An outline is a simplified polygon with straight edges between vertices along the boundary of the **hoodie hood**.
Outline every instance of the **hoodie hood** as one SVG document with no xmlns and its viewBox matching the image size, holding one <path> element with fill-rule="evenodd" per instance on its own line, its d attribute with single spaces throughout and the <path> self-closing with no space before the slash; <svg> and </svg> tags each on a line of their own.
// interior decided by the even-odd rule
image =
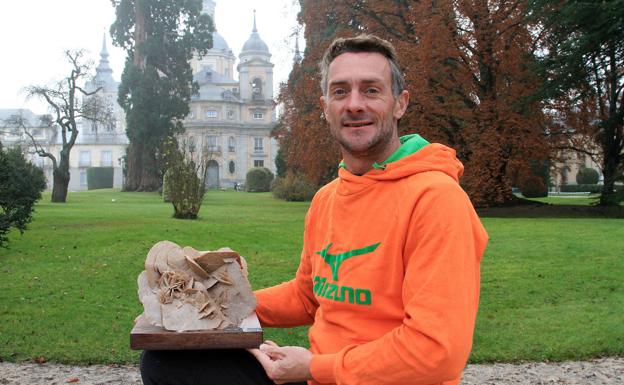
<svg viewBox="0 0 624 385">
<path fill-rule="evenodd" d="M 457 159 L 455 150 L 442 144 L 434 143 L 430 144 L 418 135 L 401 136 L 401 147 L 384 162 L 380 164 L 375 164 L 373 169 L 361 176 L 355 175 L 351 173 L 343 167 L 339 167 L 339 194 L 349 194 L 357 192 L 369 185 L 382 181 L 389 181 L 396 180 L 420 173 L 434 171 L 443 172 L 458 182 L 464 168 L 461 162 Z"/>
</svg>

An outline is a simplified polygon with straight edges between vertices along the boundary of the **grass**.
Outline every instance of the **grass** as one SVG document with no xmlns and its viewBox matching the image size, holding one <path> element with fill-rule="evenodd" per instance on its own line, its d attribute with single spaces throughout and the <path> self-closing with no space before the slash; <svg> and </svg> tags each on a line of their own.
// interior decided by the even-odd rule
<svg viewBox="0 0 624 385">
<path fill-rule="evenodd" d="M 558 196 L 552 196 L 541 198 L 532 198 L 529 200 L 556 205 L 593 205 L 599 202 L 600 194 L 594 195 L 580 195 Z"/>
<path fill-rule="evenodd" d="M 50 204 L 48 195 L 37 205 L 35 219 L 24 234 L 12 233 L 10 249 L 0 249 L 0 360 L 21 361 L 43 357 L 47 360 L 66 363 L 110 363 L 137 362 L 138 353 L 129 349 L 129 333 L 134 317 L 143 311 L 136 294 L 136 281 L 148 250 L 156 242 L 165 239 L 202 249 L 214 249 L 226 245 L 240 252 L 249 262 L 251 283 L 254 288 L 265 287 L 292 278 L 298 263 L 306 203 L 291 203 L 275 200 L 270 195 L 214 191 L 208 192 L 198 221 L 173 220 L 171 206 L 162 202 L 157 194 L 101 191 L 70 193 L 67 204 Z M 580 359 L 606 355 L 624 355 L 624 289 L 622 283 L 624 272 L 624 219 L 483 218 L 491 240 L 483 260 L 481 301 L 471 362 Z M 283 344 L 308 345 L 304 327 L 293 329 L 267 329 L 264 336 Z"/>
</svg>

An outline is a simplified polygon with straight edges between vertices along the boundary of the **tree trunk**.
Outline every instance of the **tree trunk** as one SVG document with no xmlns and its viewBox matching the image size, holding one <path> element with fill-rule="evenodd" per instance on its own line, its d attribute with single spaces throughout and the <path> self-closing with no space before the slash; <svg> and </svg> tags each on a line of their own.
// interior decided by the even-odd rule
<svg viewBox="0 0 624 385">
<path fill-rule="evenodd" d="M 162 183 L 162 181 L 159 163 L 156 158 L 156 154 L 143 151 L 142 156 L 142 166 L 140 183 L 136 191 L 144 191 L 149 192 L 158 191 Z"/>
<path fill-rule="evenodd" d="M 604 178 L 603 182 L 603 186 L 600 198 L 599 205 L 602 206 L 611 206 L 618 205 L 616 198 L 616 194 L 614 191 L 614 186 L 617 175 L 617 166 L 620 162 L 617 158 L 605 156 L 603 167 Z"/>
<path fill-rule="evenodd" d="M 60 161 L 58 167 L 53 170 L 53 186 L 51 198 L 51 202 L 56 203 L 65 203 L 66 201 L 68 190 L 68 185 L 70 180 L 69 165 L 68 156 L 61 154 Z"/>
<path fill-rule="evenodd" d="M 141 181 L 142 169 L 142 163 L 141 165 L 142 158 L 141 153 L 143 149 L 142 143 L 136 143 L 131 140 L 126 150 L 126 170 L 123 191 L 137 191 Z"/>
</svg>

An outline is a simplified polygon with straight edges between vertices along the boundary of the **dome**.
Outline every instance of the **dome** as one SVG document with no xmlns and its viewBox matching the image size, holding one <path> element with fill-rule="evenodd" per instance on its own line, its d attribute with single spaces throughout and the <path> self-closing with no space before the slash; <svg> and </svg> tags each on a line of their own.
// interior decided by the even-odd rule
<svg viewBox="0 0 624 385">
<path fill-rule="evenodd" d="M 262 40 L 257 32 L 253 32 L 248 40 L 243 44 L 242 52 L 251 51 L 256 51 L 269 52 L 267 44 Z"/>
<path fill-rule="evenodd" d="M 230 51 L 230 47 L 228 45 L 226 41 L 220 34 L 215 31 L 212 34 L 213 45 L 212 49 L 217 50 L 226 51 Z"/>
<path fill-rule="evenodd" d="M 260 37 L 257 31 L 255 9 L 254 11 L 254 15 L 253 28 L 252 33 L 250 37 L 244 44 L 241 53 L 241 55 L 245 53 L 252 52 L 256 52 L 269 54 L 269 50 L 267 45 Z"/>
</svg>

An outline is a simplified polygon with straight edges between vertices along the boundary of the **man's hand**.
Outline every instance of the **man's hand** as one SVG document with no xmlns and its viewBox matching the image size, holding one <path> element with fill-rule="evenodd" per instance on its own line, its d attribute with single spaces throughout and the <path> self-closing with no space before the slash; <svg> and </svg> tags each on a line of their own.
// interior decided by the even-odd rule
<svg viewBox="0 0 624 385">
<path fill-rule="evenodd" d="M 305 381 L 313 378 L 310 373 L 310 362 L 313 354 L 308 350 L 304 348 L 291 346 L 280 347 L 272 341 L 267 341 L 260 345 L 259 349 L 248 349 L 253 354 L 263 367 L 269 378 L 277 384 L 292 382 Z"/>
</svg>

